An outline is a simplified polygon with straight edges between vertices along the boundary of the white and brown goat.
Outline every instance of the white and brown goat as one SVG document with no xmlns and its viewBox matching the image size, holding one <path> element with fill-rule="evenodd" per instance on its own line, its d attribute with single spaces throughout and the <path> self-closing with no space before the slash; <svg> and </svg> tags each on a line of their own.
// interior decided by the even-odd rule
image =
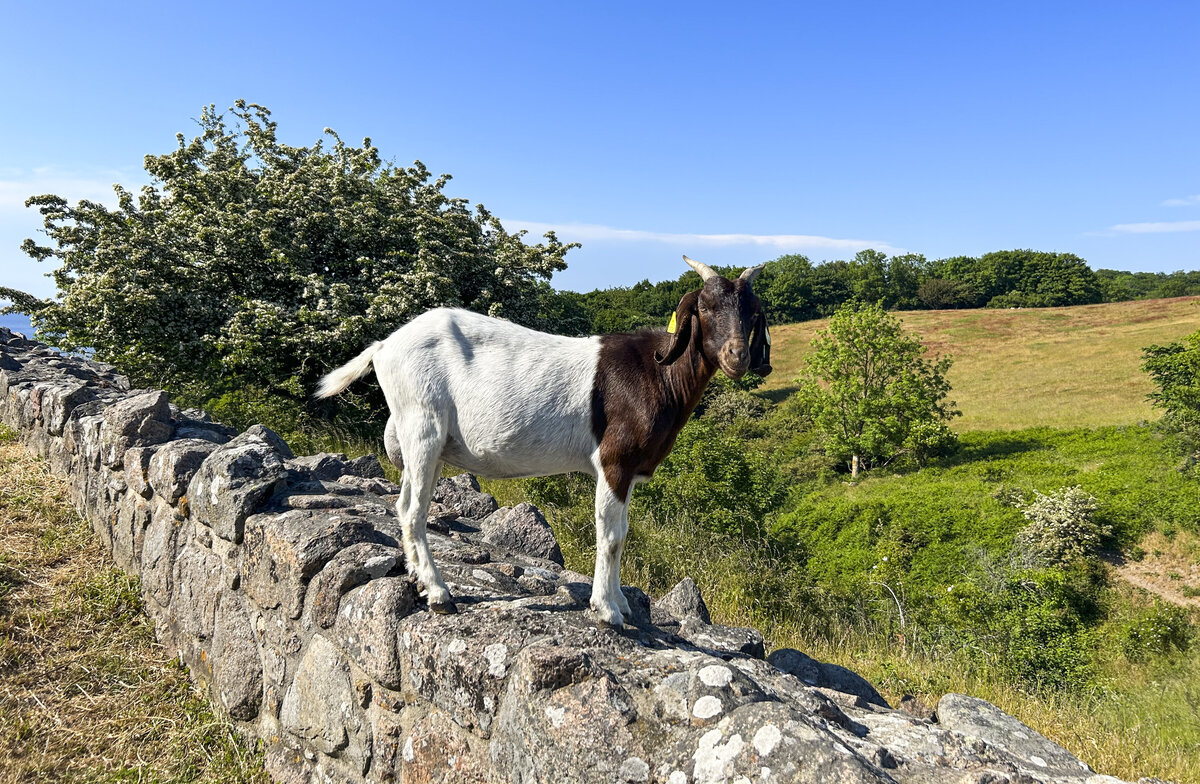
<svg viewBox="0 0 1200 784">
<path fill-rule="evenodd" d="M 454 613 L 454 602 L 433 561 L 426 535 L 426 513 L 443 461 L 491 479 L 583 472 L 596 476 L 596 561 L 591 603 L 601 622 L 619 628 L 631 612 L 619 585 L 620 562 L 628 528 L 627 509 L 633 485 L 649 478 L 669 452 L 717 368 L 733 379 L 750 371 L 769 374 L 769 334 L 761 304 L 750 288 L 762 265 L 747 270 L 733 282 L 685 256 L 685 260 L 703 279 L 703 287 L 684 296 L 676 309 L 673 332 L 658 330 L 578 338 L 551 335 L 461 309 L 438 308 L 422 314 L 320 380 L 317 397 L 334 396 L 373 368 L 391 411 L 384 433 L 388 458 L 404 472 L 397 509 L 409 566 L 426 589 L 431 610 Z"/>
</svg>

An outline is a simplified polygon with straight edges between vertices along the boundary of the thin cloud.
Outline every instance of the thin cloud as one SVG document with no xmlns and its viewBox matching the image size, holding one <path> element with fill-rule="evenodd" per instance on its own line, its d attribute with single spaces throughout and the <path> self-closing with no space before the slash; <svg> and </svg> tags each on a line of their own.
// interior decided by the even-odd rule
<svg viewBox="0 0 1200 784">
<path fill-rule="evenodd" d="M 1196 206 L 1200 206 L 1200 194 L 1198 194 L 1179 199 L 1169 199 L 1162 202 L 1162 206 L 1181 207 Z"/>
<path fill-rule="evenodd" d="M 647 242 L 696 247 L 758 246 L 781 250 L 818 249 L 855 252 L 870 248 L 893 254 L 905 252 L 884 242 L 867 240 L 834 238 L 817 235 L 784 234 L 772 235 L 737 233 L 713 234 L 687 233 L 669 233 L 617 228 L 593 224 L 557 224 L 511 220 L 505 220 L 505 226 L 511 230 L 525 230 L 537 236 L 553 230 L 564 241 L 594 241 Z"/>
<path fill-rule="evenodd" d="M 31 196 L 46 194 L 57 194 L 72 203 L 82 198 L 115 206 L 116 200 L 112 184 L 119 182 L 136 191 L 144 177 L 130 177 L 120 172 L 71 172 L 49 167 L 40 167 L 30 170 L 5 169 L 0 174 L 0 212 L 35 215 L 34 210 L 26 210 L 25 201 Z"/>
<path fill-rule="evenodd" d="M 1119 224 L 1109 227 L 1111 231 L 1140 234 L 1151 233 L 1166 233 L 1200 231 L 1200 219 L 1191 221 L 1161 222 L 1152 222 Z"/>
</svg>

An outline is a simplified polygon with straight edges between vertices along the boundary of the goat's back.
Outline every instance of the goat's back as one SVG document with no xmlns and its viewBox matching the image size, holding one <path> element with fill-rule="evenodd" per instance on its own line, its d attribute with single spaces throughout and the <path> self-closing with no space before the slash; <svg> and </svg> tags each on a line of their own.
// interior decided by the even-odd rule
<svg viewBox="0 0 1200 784">
<path fill-rule="evenodd" d="M 573 338 L 551 335 L 466 310 L 441 308 L 420 315 L 388 337 L 374 359 L 375 371 L 400 428 L 406 417 L 438 417 L 445 425 L 447 438 L 444 460 L 491 477 L 535 475 L 589 470 L 596 445 L 592 432 L 592 398 L 600 343 L 597 337 Z"/>
</svg>

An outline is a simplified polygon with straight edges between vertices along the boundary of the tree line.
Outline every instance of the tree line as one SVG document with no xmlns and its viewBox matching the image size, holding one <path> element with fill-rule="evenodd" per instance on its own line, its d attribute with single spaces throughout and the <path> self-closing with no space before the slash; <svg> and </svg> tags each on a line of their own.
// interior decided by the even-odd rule
<svg viewBox="0 0 1200 784">
<path fill-rule="evenodd" d="M 784 255 L 770 262 L 754 286 L 773 324 L 829 317 L 847 302 L 877 303 L 890 310 L 977 308 L 1047 307 L 1193 295 L 1200 295 L 1200 270 L 1162 273 L 1092 270 L 1085 260 L 1074 254 L 1017 249 L 991 252 L 978 257 L 960 256 L 932 261 L 919 254 L 889 255 L 867 248 L 848 260 L 834 260 L 814 264 L 806 255 Z M 587 324 L 580 332 L 602 333 L 632 330 L 664 323 L 683 294 L 701 285 L 695 273 L 689 272 L 675 280 L 656 283 L 645 280 L 632 286 L 598 289 L 585 293 L 559 292 L 558 312 L 567 317 L 560 325 L 569 330 Z"/>
</svg>

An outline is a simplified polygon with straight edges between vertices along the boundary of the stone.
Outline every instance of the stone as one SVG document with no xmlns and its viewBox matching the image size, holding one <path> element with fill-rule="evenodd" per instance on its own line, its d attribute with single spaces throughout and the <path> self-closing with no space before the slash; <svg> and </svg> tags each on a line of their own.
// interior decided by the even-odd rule
<svg viewBox="0 0 1200 784">
<path fill-rule="evenodd" d="M 986 743 L 1005 752 L 1020 761 L 1022 774 L 1046 779 L 1090 776 L 1094 772 L 1084 763 L 1060 746 L 985 700 L 964 695 L 950 693 L 945 695 L 939 700 L 936 711 L 938 722 L 942 728 L 980 739 Z"/>
<path fill-rule="evenodd" d="M 417 592 L 415 580 L 409 576 L 398 577 L 380 577 L 348 591 L 341 601 L 334 627 L 333 639 L 341 650 L 371 678 L 388 689 L 403 690 L 402 666 L 397 628 L 398 621 L 416 610 Z"/>
<path fill-rule="evenodd" d="M 351 477 L 342 477 L 339 481 L 317 480 L 290 482 L 270 499 L 270 504 L 274 507 L 288 509 L 341 509 L 352 510 L 358 514 L 388 515 L 389 508 L 375 495 L 368 493 L 357 487 L 343 483 L 344 479 L 355 479 Z M 376 482 L 380 480 L 358 480 Z"/>
<path fill-rule="evenodd" d="M 175 504 L 185 493 L 191 480 L 207 457 L 219 447 L 216 443 L 200 439 L 182 439 L 170 441 L 158 448 L 150 459 L 147 472 L 148 482 L 153 491 L 170 504 Z"/>
<path fill-rule="evenodd" d="M 92 385 L 85 382 L 72 380 L 55 385 L 43 393 L 41 406 L 43 419 L 47 430 L 51 435 L 61 435 L 68 420 L 75 409 L 82 404 L 96 399 L 97 395 Z"/>
<path fill-rule="evenodd" d="M 315 480 L 341 480 L 347 477 L 353 477 L 364 480 L 383 480 L 385 476 L 383 468 L 375 455 L 367 455 L 351 460 L 343 453 L 319 453 L 289 459 L 288 464 L 289 468 L 302 472 Z"/>
<path fill-rule="evenodd" d="M 345 474 L 365 479 L 385 479 L 384 468 L 376 455 L 369 454 L 346 461 Z"/>
<path fill-rule="evenodd" d="M 515 656 L 533 639 L 545 637 L 550 629 L 558 627 L 551 618 L 523 608 L 492 610 L 471 608 L 463 603 L 458 614 L 413 613 L 401 621 L 402 660 L 406 674 L 406 687 L 445 712 L 458 725 L 485 739 L 489 737 L 505 691 L 507 677 Z"/>
<path fill-rule="evenodd" d="M 158 390 L 153 390 L 132 395 L 104 408 L 102 432 L 101 461 L 104 465 L 116 468 L 122 468 L 125 452 L 132 447 L 159 444 L 170 439 L 174 432 L 166 393 Z"/>
<path fill-rule="evenodd" d="M 341 550 L 359 542 L 372 542 L 394 545 L 394 541 L 381 536 L 365 519 L 336 512 L 296 510 L 278 514 L 254 515 L 246 521 L 244 544 L 240 551 L 243 590 L 263 609 L 280 609 L 288 618 L 299 619 L 302 610 L 308 581 Z"/>
<path fill-rule="evenodd" d="M 294 459 L 295 456 L 286 441 L 272 430 L 261 424 L 254 424 L 241 434 L 243 438 L 260 440 L 268 445 L 285 459 Z"/>
<path fill-rule="evenodd" d="M 163 514 L 152 515 L 144 534 L 140 557 L 141 565 L 142 593 L 164 607 L 169 604 L 174 582 L 173 576 L 178 528 L 178 524 L 172 515 Z"/>
<path fill-rule="evenodd" d="M 343 484 L 349 485 L 378 496 L 398 495 L 401 490 L 400 486 L 382 478 L 372 478 L 362 477 L 350 474 L 343 474 L 338 481 Z"/>
<path fill-rule="evenodd" d="M 641 589 L 635 586 L 622 586 L 621 590 L 626 599 L 633 616 L 625 620 L 637 626 L 648 625 L 652 623 L 651 616 L 651 601 L 648 595 Z"/>
<path fill-rule="evenodd" d="M 936 716 L 935 711 L 920 697 L 909 694 L 904 694 L 897 705 L 897 709 L 917 718 L 927 721 L 933 721 Z"/>
<path fill-rule="evenodd" d="M 694 618 L 705 624 L 711 624 L 710 614 L 701 594 L 693 579 L 686 576 L 666 594 L 652 605 L 651 611 L 656 623 L 661 623 L 672 619 L 678 623 Z M 660 618 L 665 613 L 665 618 Z"/>
<path fill-rule="evenodd" d="M 217 429 L 217 426 L 197 425 L 188 425 L 180 426 L 176 425 L 176 436 L 181 439 L 196 439 L 208 441 L 218 445 L 222 445 L 229 442 L 233 436 Z"/>
<path fill-rule="evenodd" d="M 747 656 L 758 659 L 763 658 L 765 652 L 764 641 L 761 633 L 754 629 L 738 627 L 731 627 L 707 624 L 693 617 L 680 624 L 678 635 L 696 647 L 713 652 L 719 655 L 734 655 Z"/>
<path fill-rule="evenodd" d="M 211 676 L 211 651 L 217 603 L 222 589 L 222 567 L 220 558 L 206 548 L 190 542 L 184 545 L 176 559 L 170 604 L 174 641 L 179 648 L 184 661 L 195 671 L 201 672 L 206 678 Z"/>
<path fill-rule="evenodd" d="M 263 666 L 242 597 L 236 593 L 227 592 L 221 594 L 217 607 L 212 648 L 213 692 L 230 717 L 240 721 L 251 721 L 257 717 L 263 701 Z"/>
<path fill-rule="evenodd" d="M 310 767 L 301 752 L 291 749 L 280 743 L 273 743 L 267 749 L 264 755 L 264 767 L 270 778 L 274 784 L 311 784 L 312 778 Z"/>
<path fill-rule="evenodd" d="M 144 498 L 134 493 L 126 492 L 120 494 L 119 500 L 114 503 L 115 513 L 111 518 L 112 532 L 112 544 L 114 560 L 122 568 L 132 572 L 138 572 L 141 553 L 144 543 L 144 531 L 151 521 L 154 506 Z"/>
<path fill-rule="evenodd" d="M 398 745 L 398 756 L 390 769 L 398 782 L 443 782 L 457 784 L 483 784 L 497 780 L 489 774 L 492 769 L 487 749 L 445 716 L 436 712 L 420 719 Z"/>
<path fill-rule="evenodd" d="M 340 453 L 318 453 L 294 458 L 288 460 L 288 468 L 302 472 L 314 480 L 337 480 L 345 473 L 347 456 Z"/>
<path fill-rule="evenodd" d="M 483 519 L 500 507 L 493 496 L 480 492 L 478 483 L 471 474 L 463 474 L 452 478 L 440 478 L 436 484 L 432 500 L 453 508 L 463 517 L 471 519 Z"/>
<path fill-rule="evenodd" d="M 618 781 L 627 757 L 653 758 L 634 724 L 638 716 L 632 697 L 611 673 L 578 651 L 560 647 L 533 647 L 522 652 L 515 660 L 509 688 L 490 743 L 492 762 L 516 781 L 553 781 L 557 782 Z M 587 762 L 564 765 L 567 759 Z"/>
<path fill-rule="evenodd" d="M 323 754 L 345 753 L 353 738 L 361 751 L 361 736 L 365 728 L 352 687 L 348 665 L 330 640 L 316 633 L 309 642 L 292 683 L 283 700 L 280 718 L 283 727 L 313 749 Z"/>
<path fill-rule="evenodd" d="M 502 507 L 483 520 L 481 527 L 484 542 L 515 552 L 552 561 L 562 566 L 564 562 L 562 552 L 546 519 L 536 507 L 528 503 L 521 503 L 514 507 Z"/>
<path fill-rule="evenodd" d="M 337 553 L 313 578 L 308 595 L 311 621 L 322 629 L 327 629 L 333 625 L 337 617 L 342 595 L 352 588 L 372 580 L 394 572 L 403 572 L 404 558 L 400 549 L 369 542 L 360 542 L 351 545 Z"/>
<path fill-rule="evenodd" d="M 449 482 L 462 489 L 477 492 L 481 492 L 481 487 L 477 479 L 473 474 L 467 473 L 462 473 L 449 478 Z"/>
<path fill-rule="evenodd" d="M 795 649 L 783 648 L 772 652 L 767 661 L 781 671 L 796 677 L 809 686 L 825 688 L 860 698 L 867 704 L 883 707 L 890 707 L 879 692 L 865 679 L 842 666 L 820 662 Z"/>
<path fill-rule="evenodd" d="M 125 452 L 124 468 L 126 484 L 130 491 L 146 499 L 150 498 L 153 493 L 149 480 L 149 467 L 151 458 L 158 447 L 133 447 Z"/>
<path fill-rule="evenodd" d="M 189 515 L 224 540 L 240 544 L 244 534 L 244 523 L 281 485 L 285 475 L 283 463 L 284 457 L 272 444 L 248 432 L 212 451 L 199 467 L 188 485 Z"/>
<path fill-rule="evenodd" d="M 180 439 L 198 439 L 208 441 L 219 445 L 227 443 L 239 434 L 237 430 L 222 424 L 213 422 L 211 416 L 205 412 L 197 409 L 185 409 L 174 414 L 173 420 L 176 430 L 176 437 Z"/>
</svg>

